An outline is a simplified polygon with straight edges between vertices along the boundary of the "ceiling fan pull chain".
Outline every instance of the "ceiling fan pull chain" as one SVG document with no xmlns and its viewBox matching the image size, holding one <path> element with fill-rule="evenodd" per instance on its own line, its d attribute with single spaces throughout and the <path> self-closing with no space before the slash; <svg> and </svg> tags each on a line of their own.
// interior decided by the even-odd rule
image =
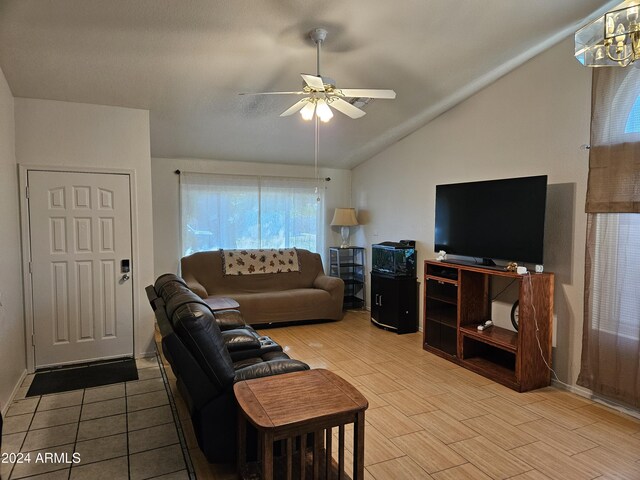
<svg viewBox="0 0 640 480">
<path fill-rule="evenodd" d="M 321 199 L 319 193 L 320 180 L 318 167 L 319 145 L 319 120 L 318 116 L 315 116 L 315 137 L 314 166 L 315 170 L 316 182 L 315 192 L 317 195 L 316 201 L 320 203 Z"/>
</svg>

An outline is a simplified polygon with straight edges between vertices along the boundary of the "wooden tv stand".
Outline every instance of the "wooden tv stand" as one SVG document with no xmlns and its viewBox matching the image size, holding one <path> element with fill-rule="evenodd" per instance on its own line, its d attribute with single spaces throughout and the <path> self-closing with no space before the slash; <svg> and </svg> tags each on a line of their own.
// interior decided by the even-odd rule
<svg viewBox="0 0 640 480">
<path fill-rule="evenodd" d="M 550 385 L 551 373 L 545 362 L 551 365 L 554 281 L 553 273 L 532 273 L 523 275 L 498 269 L 427 260 L 424 264 L 425 287 L 424 292 L 423 348 L 517 391 L 524 392 Z M 490 280 L 494 277 L 505 277 L 516 279 L 519 285 L 519 332 L 497 326 L 481 331 L 477 330 L 478 325 L 491 318 Z"/>
</svg>

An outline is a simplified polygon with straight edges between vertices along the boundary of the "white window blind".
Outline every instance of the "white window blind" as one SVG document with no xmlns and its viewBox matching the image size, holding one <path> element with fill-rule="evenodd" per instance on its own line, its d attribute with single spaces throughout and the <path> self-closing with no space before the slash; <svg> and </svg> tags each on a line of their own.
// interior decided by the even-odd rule
<svg viewBox="0 0 640 480">
<path fill-rule="evenodd" d="M 323 219 L 324 188 L 312 179 L 203 174 L 183 172 L 180 176 L 182 254 L 186 255 L 199 251 L 220 249 L 261 248 L 303 248 L 315 252 L 323 252 Z"/>
<path fill-rule="evenodd" d="M 640 339 L 640 271 L 638 267 L 638 255 L 640 251 L 640 214 L 594 214 L 591 220 L 595 238 L 593 248 L 595 260 L 592 267 L 591 286 L 592 294 L 590 308 L 592 312 L 591 328 L 636 340 Z"/>
</svg>

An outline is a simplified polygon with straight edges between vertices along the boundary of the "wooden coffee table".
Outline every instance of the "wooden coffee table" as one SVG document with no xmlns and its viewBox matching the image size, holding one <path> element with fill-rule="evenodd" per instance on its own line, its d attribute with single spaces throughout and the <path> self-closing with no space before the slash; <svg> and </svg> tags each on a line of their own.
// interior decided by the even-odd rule
<svg viewBox="0 0 640 480">
<path fill-rule="evenodd" d="M 214 311 L 224 310 L 231 309 L 239 309 L 239 303 L 235 300 L 230 297 L 209 297 L 204 300 L 213 312 Z"/>
<path fill-rule="evenodd" d="M 262 479 L 269 480 L 273 479 L 273 446 L 275 441 L 285 440 L 286 462 L 286 478 L 291 480 L 293 469 L 293 449 L 298 437 L 300 444 L 299 453 L 301 478 L 305 475 L 307 458 L 306 439 L 308 434 L 313 434 L 313 478 L 329 478 L 333 470 L 332 447 L 332 428 L 338 426 L 338 479 L 344 478 L 344 441 L 346 424 L 354 423 L 353 478 L 361 480 L 364 474 L 364 416 L 369 402 L 354 386 L 335 374 L 323 368 L 237 382 L 233 387 L 238 404 L 238 474 L 242 475 L 246 465 L 246 422 L 250 422 L 258 431 L 262 468 Z M 324 463 L 324 471 L 319 471 Z"/>
</svg>

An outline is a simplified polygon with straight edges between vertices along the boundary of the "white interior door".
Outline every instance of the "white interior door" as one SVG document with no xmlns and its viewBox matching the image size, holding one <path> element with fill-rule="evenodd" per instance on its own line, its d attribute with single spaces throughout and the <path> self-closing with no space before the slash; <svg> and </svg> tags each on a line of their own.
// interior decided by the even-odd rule
<svg viewBox="0 0 640 480">
<path fill-rule="evenodd" d="M 131 201 L 128 175 L 117 174 L 28 171 L 28 195 L 31 256 L 31 272 L 35 357 L 35 368 L 41 367 L 133 355 L 133 296 L 131 272 L 126 273 L 126 264 L 131 265 Z"/>
</svg>

